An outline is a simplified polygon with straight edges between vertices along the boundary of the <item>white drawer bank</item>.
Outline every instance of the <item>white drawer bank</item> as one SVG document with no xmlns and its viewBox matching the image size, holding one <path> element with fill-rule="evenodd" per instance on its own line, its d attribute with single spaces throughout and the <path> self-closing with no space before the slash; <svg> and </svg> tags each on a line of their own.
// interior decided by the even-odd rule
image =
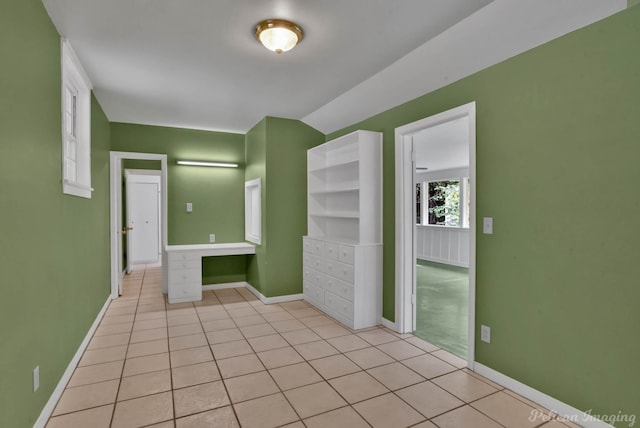
<svg viewBox="0 0 640 428">
<path fill-rule="evenodd" d="M 227 256 L 234 255 L 255 254 L 255 245 L 244 242 L 238 243 L 201 244 L 191 245 L 167 245 L 163 254 L 164 292 L 168 294 L 168 303 L 176 303 L 202 300 L 202 258 L 212 256 Z"/>
<path fill-rule="evenodd" d="M 353 245 L 314 238 L 305 237 L 303 239 L 303 288 L 304 298 L 318 308 L 352 329 L 360 329 L 378 325 L 381 312 L 381 290 L 382 244 L 365 244 Z"/>
</svg>

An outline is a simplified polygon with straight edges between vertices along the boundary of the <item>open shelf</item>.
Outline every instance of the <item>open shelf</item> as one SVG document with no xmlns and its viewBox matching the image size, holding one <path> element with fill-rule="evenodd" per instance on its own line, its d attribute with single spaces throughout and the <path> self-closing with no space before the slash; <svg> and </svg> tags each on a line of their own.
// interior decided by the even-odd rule
<svg viewBox="0 0 640 428">
<path fill-rule="evenodd" d="M 353 167 L 357 166 L 360 160 L 356 159 L 354 160 L 336 161 L 333 163 L 320 166 L 309 169 L 308 172 L 316 174 L 321 173 L 325 173 L 330 171 L 333 169 Z"/>
<path fill-rule="evenodd" d="M 382 300 L 382 133 L 369 131 L 356 131 L 309 150 L 307 158 L 307 184 L 308 198 L 307 235 L 303 239 L 303 292 L 305 299 L 351 328 L 356 329 L 374 326 L 379 322 Z"/>
<path fill-rule="evenodd" d="M 340 193 L 359 192 L 360 188 L 356 186 L 351 187 L 339 188 L 338 187 L 323 189 L 324 190 L 319 190 L 309 191 L 310 196 L 311 195 L 322 195 Z"/>
<path fill-rule="evenodd" d="M 342 218 L 351 219 L 359 219 L 359 213 L 355 212 L 348 212 L 344 211 L 346 212 L 333 212 L 315 213 L 311 213 L 309 214 L 310 216 L 321 217 Z"/>
</svg>

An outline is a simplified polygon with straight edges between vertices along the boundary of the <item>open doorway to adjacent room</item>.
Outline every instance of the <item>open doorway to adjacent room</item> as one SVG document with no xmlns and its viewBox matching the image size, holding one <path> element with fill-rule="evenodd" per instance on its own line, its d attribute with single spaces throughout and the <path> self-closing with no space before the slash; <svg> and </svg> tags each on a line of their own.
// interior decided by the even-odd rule
<svg viewBox="0 0 640 428">
<path fill-rule="evenodd" d="M 110 195 L 111 251 L 111 290 L 112 298 L 117 298 L 122 292 L 123 279 L 125 272 L 131 272 L 134 263 L 146 263 L 160 260 L 155 255 L 142 255 L 137 261 L 130 252 L 132 247 L 131 236 L 127 237 L 128 232 L 133 233 L 137 231 L 144 241 L 148 241 L 150 237 L 158 241 L 157 250 L 150 250 L 160 252 L 167 244 L 167 155 L 157 154 L 126 152 L 118 152 L 112 151 L 110 155 Z M 131 212 L 127 213 L 131 201 L 127 197 L 127 185 L 124 172 L 128 169 L 134 170 L 136 177 L 135 181 L 139 183 L 154 183 L 155 188 L 159 193 L 144 204 L 149 212 L 142 212 L 139 220 L 146 225 L 146 219 L 157 216 L 157 223 L 147 228 L 143 227 L 142 224 L 138 227 L 131 224 Z"/>
<path fill-rule="evenodd" d="M 401 332 L 409 332 L 468 361 L 470 367 L 474 358 L 475 256 L 475 104 L 471 103 L 396 129 L 396 192 L 397 206 L 396 239 L 396 321 Z"/>
</svg>

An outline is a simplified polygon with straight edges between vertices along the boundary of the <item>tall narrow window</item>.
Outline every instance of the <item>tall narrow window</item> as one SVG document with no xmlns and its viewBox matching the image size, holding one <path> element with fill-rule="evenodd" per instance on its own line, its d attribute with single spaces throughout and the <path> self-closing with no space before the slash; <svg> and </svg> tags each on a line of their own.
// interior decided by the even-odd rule
<svg viewBox="0 0 640 428">
<path fill-rule="evenodd" d="M 68 42 L 62 39 L 62 59 L 62 171 L 63 193 L 87 198 L 91 198 L 91 164 L 90 152 L 91 146 L 90 135 L 91 131 L 90 124 L 90 104 L 91 84 L 74 52 Z"/>
</svg>

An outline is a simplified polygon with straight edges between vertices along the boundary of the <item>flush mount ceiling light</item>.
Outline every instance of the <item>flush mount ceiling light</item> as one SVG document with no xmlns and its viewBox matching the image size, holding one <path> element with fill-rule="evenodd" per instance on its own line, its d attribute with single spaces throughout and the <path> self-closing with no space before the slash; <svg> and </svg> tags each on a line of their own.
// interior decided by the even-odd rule
<svg viewBox="0 0 640 428">
<path fill-rule="evenodd" d="M 286 20 L 276 19 L 268 19 L 257 24 L 255 28 L 255 36 L 266 48 L 279 54 L 291 50 L 296 44 L 302 40 L 303 36 L 303 31 L 299 26 L 292 22 Z"/>
</svg>

